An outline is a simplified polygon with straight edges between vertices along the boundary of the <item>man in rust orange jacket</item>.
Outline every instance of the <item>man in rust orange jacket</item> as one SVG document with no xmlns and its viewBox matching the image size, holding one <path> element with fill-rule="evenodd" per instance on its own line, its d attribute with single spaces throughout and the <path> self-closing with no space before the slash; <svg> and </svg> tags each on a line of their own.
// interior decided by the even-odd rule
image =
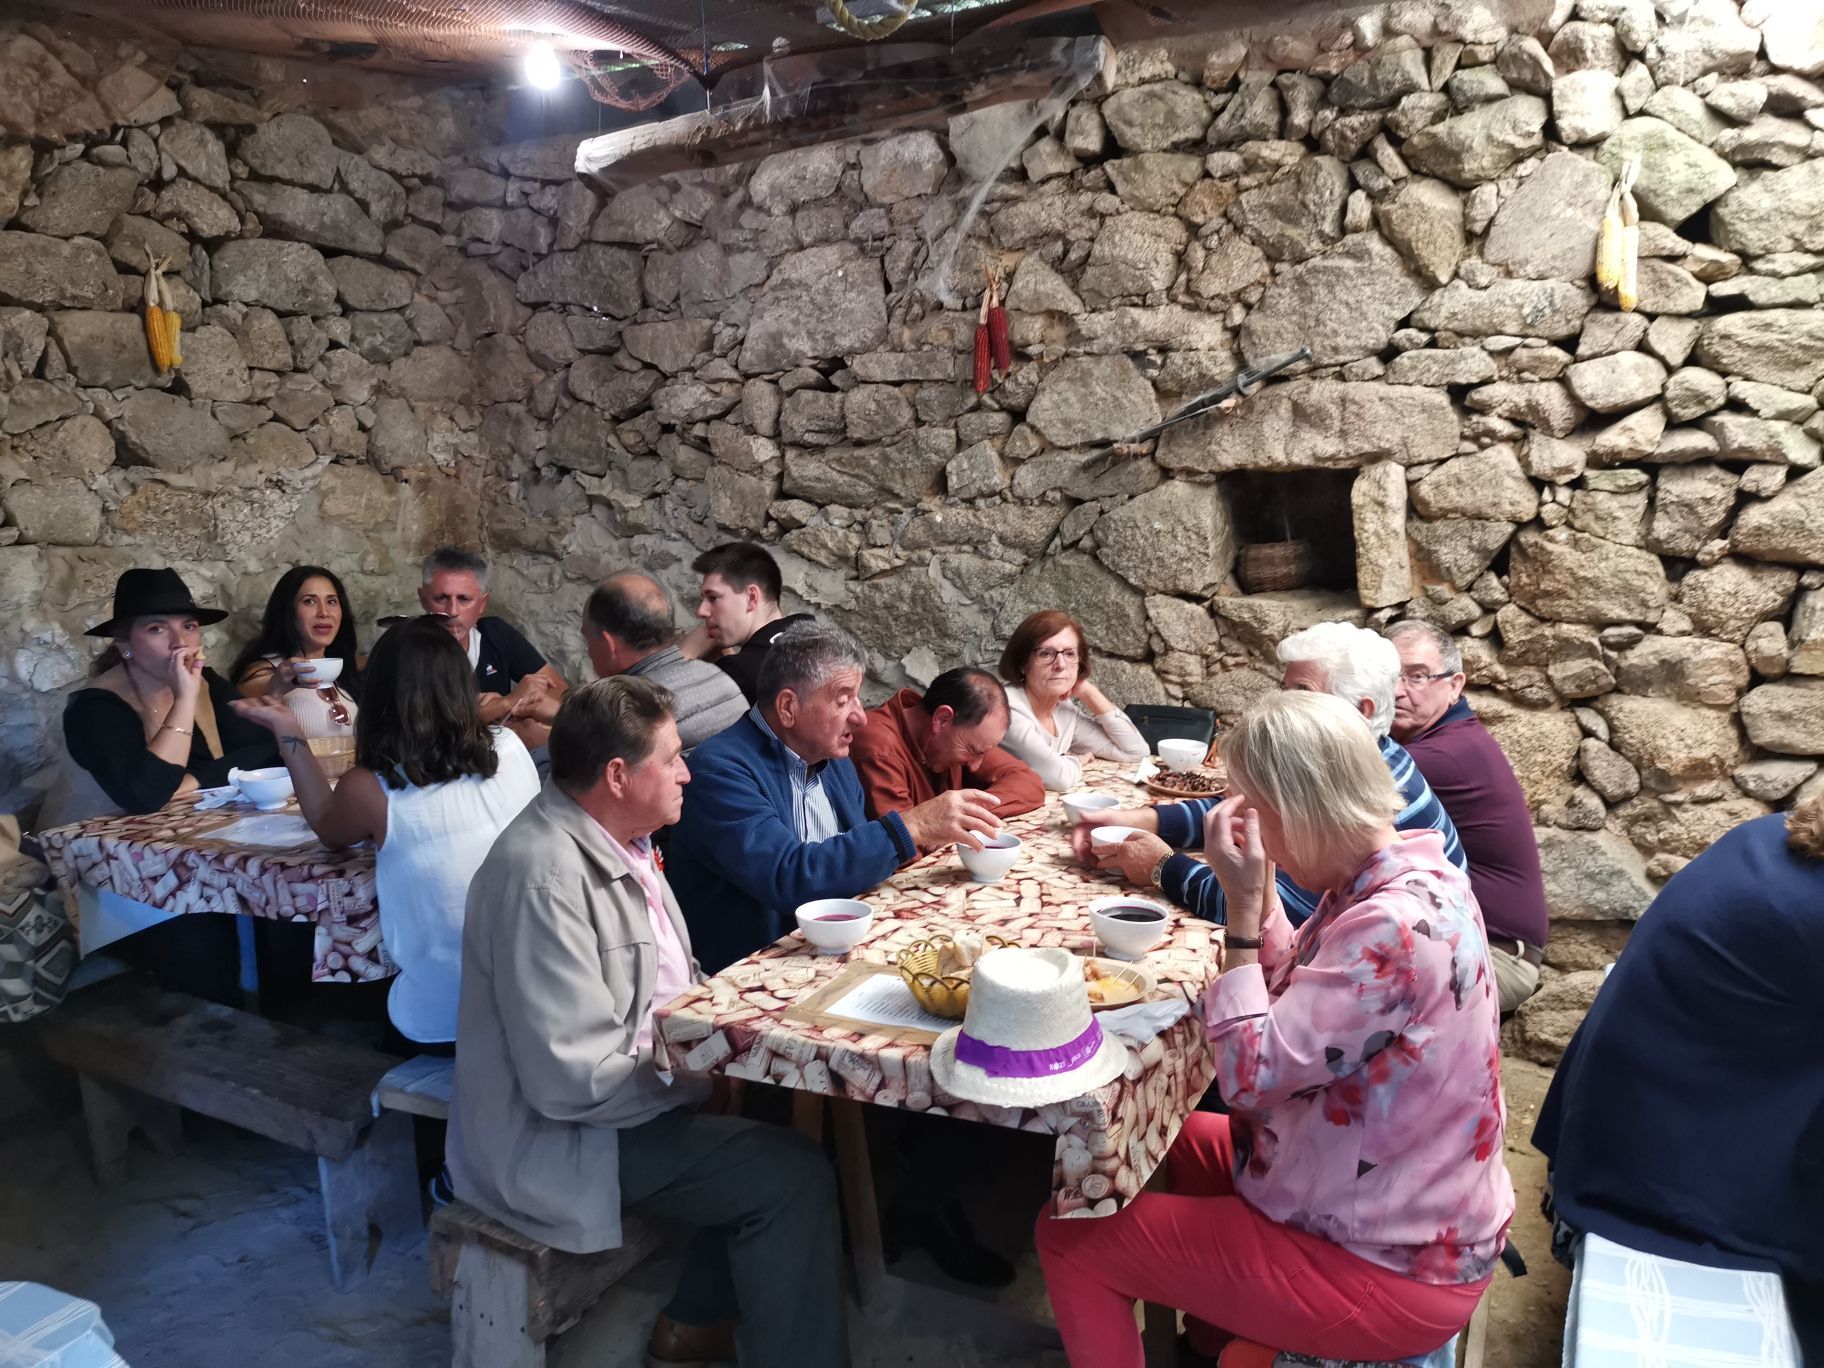
<svg viewBox="0 0 1824 1368">
<path fill-rule="evenodd" d="M 950 790 L 972 790 L 980 792 L 985 809 L 1000 819 L 1037 809 L 1044 801 L 1043 783 L 1029 766 L 999 747 L 1011 717 L 1003 685 L 985 670 L 963 667 L 940 674 L 923 695 L 908 688 L 867 713 L 866 727 L 852 740 L 851 757 L 862 781 L 870 818 L 908 809 Z"/>
</svg>

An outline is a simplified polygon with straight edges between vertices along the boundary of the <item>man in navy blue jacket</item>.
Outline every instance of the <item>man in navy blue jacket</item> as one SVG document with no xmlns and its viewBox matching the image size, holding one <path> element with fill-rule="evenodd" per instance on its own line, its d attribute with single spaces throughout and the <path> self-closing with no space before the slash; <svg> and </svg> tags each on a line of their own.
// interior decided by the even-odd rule
<svg viewBox="0 0 1824 1368">
<path fill-rule="evenodd" d="M 919 851 L 958 842 L 976 846 L 999 828 L 991 795 L 968 789 L 951 790 L 918 805 L 868 820 L 861 783 L 848 756 L 852 740 L 867 720 L 859 697 L 866 657 L 852 638 L 835 626 L 809 621 L 793 625 L 773 641 L 761 671 L 757 704 L 744 718 L 700 745 L 690 756 L 691 781 L 667 847 L 667 875 L 686 917 L 694 947 L 704 970 L 714 973 L 795 929 L 795 908 L 816 898 L 860 896 L 887 878 Z"/>
</svg>

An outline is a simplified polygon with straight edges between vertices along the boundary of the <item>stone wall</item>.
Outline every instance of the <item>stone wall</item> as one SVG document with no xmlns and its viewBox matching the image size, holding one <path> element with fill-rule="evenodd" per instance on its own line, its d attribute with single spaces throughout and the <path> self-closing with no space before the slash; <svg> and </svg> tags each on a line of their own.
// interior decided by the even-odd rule
<svg viewBox="0 0 1824 1368">
<path fill-rule="evenodd" d="M 1111 695 L 1237 710 L 1271 682 L 1272 643 L 1311 620 L 1422 615 L 1461 635 L 1477 708 L 1509 750 L 1535 807 L 1559 919 L 1553 959 L 1568 970 L 1601 963 L 1662 878 L 1732 825 L 1819 787 L 1824 741 L 1824 310 L 1824 10 L 1816 0 L 1562 0 L 1538 30 L 1511 34 L 1466 5 L 1404 5 L 1301 36 L 1122 52 L 1117 70 L 1044 125 L 1023 105 L 961 117 L 942 130 L 809 149 L 602 198 L 569 177 L 574 139 L 463 151 L 417 145 L 387 114 L 271 113 L 255 92 L 196 83 L 183 64 L 95 135 L 50 150 L 0 149 L 0 350 L 6 369 L 0 581 L 8 779 L 29 773 L 118 567 L 168 558 L 248 623 L 280 567 L 309 558 L 346 570 L 365 620 L 410 601 L 413 557 L 441 539 L 485 543 L 499 566 L 495 601 L 579 678 L 578 607 L 596 577 L 628 562 L 654 569 L 688 602 L 695 551 L 738 534 L 779 547 L 792 597 L 849 625 L 871 648 L 876 686 L 925 679 L 957 659 L 989 660 L 1026 610 L 1060 604 L 1085 621 Z M 1355 557 L 1341 587 L 1246 595 L 1234 579 L 1237 551 L 1282 477 L 1279 515 Z M 1097 464 L 1091 454 L 1250 361 L 1304 343 L 1316 362 L 1225 417 L 1175 430 L 1152 455 Z M 1641 156 L 1640 309 L 1627 315 L 1598 303 L 1591 281 L 1595 235 L 1615 170 Z M 179 262 L 186 365 L 171 378 L 152 373 L 133 313 L 146 246 Z M 1008 272 L 1016 367 L 984 397 L 966 381 L 983 262 Z"/>
</svg>

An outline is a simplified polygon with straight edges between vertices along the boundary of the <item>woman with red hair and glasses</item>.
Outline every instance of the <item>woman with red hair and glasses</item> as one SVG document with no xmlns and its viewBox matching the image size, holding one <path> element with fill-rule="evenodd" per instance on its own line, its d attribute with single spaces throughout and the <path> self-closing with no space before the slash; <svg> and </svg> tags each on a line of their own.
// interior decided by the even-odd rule
<svg viewBox="0 0 1824 1368">
<path fill-rule="evenodd" d="M 1148 746 L 1128 717 L 1091 682 L 1091 653 L 1080 625 L 1063 611 L 1047 610 L 1030 614 L 1015 630 L 999 662 L 999 671 L 1006 684 L 1011 719 L 1001 747 L 1031 766 L 1048 789 L 1062 791 L 1075 787 L 1082 779 L 1081 756 L 1137 761 L 1148 756 Z"/>
</svg>

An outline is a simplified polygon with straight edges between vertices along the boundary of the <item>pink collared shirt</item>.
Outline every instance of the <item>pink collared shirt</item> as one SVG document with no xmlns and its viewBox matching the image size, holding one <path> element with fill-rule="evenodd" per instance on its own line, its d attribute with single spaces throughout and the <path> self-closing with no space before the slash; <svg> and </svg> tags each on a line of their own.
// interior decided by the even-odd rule
<svg viewBox="0 0 1824 1368">
<path fill-rule="evenodd" d="M 1260 963 L 1227 970 L 1201 1004 L 1222 1094 L 1233 1110 L 1236 1191 L 1265 1217 L 1329 1240 L 1373 1263 L 1426 1283 L 1457 1284 L 1480 1281 L 1491 1273 L 1515 1205 L 1503 1160 L 1504 1110 L 1499 1084 L 1499 1018 L 1482 919 L 1465 875 L 1445 859 L 1443 837 L 1427 830 L 1404 835 L 1363 864 L 1344 887 L 1325 895 L 1314 915 L 1294 933 L 1280 909 L 1264 927 Z"/>
<path fill-rule="evenodd" d="M 648 1051 L 653 1043 L 652 1008 L 672 1001 L 693 986 L 690 958 L 664 905 L 662 876 L 654 865 L 649 839 L 637 837 L 631 850 L 619 842 L 603 827 L 603 832 L 612 851 L 634 875 L 642 887 L 652 928 L 657 961 L 655 986 L 652 999 L 647 1005 L 635 1038 L 636 1049 Z"/>
</svg>

